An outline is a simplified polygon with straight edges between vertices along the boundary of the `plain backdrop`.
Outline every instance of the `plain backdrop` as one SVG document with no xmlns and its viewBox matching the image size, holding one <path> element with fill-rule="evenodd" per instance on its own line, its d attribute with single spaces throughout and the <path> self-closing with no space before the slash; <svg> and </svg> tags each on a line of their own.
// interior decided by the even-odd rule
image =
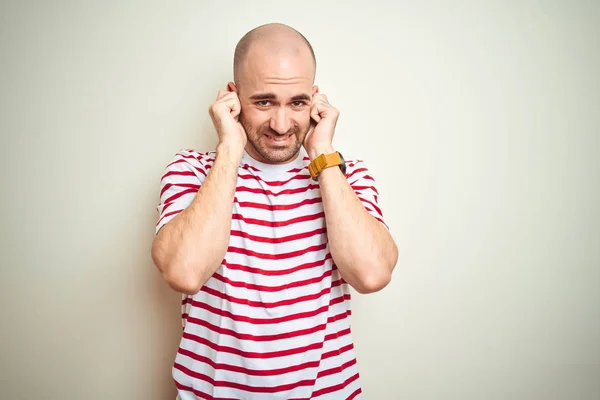
<svg viewBox="0 0 600 400">
<path fill-rule="evenodd" d="M 301 31 L 313 44 L 318 60 L 317 84 L 341 113 L 334 144 L 347 158 L 365 159 L 379 185 L 382 210 L 401 251 L 391 284 L 379 293 L 353 297 L 353 331 L 365 398 L 425 400 L 600 399 L 600 100 L 600 7 L 597 1 L 363 1 L 248 2 L 214 1 L 3 1 L 0 10 L 0 130 L 1 134 L 0 259 L 0 399 L 173 399 L 175 391 L 170 372 L 180 334 L 180 296 L 165 285 L 150 260 L 160 176 L 169 160 L 180 149 L 212 150 L 217 142 L 207 110 L 217 93 L 232 77 L 233 48 L 244 32 L 267 22 L 284 22 Z"/>
</svg>

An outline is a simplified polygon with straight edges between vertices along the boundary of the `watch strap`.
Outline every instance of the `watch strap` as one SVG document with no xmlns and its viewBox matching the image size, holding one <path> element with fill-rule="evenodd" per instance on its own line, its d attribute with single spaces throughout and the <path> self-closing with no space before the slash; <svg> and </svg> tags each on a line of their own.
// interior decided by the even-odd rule
<svg viewBox="0 0 600 400">
<path fill-rule="evenodd" d="M 310 162 L 308 168 L 312 178 L 316 180 L 319 174 L 324 170 L 331 167 L 337 166 L 341 166 L 345 163 L 343 158 L 339 152 L 333 152 L 335 153 L 323 154 L 320 155 Z M 345 167 L 341 169 L 344 171 Z"/>
</svg>

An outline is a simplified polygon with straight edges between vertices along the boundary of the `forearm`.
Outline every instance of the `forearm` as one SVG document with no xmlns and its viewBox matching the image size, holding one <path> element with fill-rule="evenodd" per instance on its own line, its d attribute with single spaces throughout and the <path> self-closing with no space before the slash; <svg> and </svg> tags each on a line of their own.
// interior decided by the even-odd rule
<svg viewBox="0 0 600 400">
<path fill-rule="evenodd" d="M 344 280 L 360 293 L 369 293 L 379 290 L 388 284 L 391 278 L 391 274 L 397 260 L 397 248 L 386 227 L 368 213 L 354 191 L 338 168 L 328 168 L 318 176 L 326 221 L 329 246 L 333 259 Z"/>
<path fill-rule="evenodd" d="M 190 294 L 196 293 L 220 265 L 228 247 L 233 205 L 241 153 L 230 150 L 226 145 L 219 145 L 214 163 L 191 204 L 162 228 L 156 236 L 152 249 L 153 260 L 167 282 L 173 289 Z"/>
</svg>

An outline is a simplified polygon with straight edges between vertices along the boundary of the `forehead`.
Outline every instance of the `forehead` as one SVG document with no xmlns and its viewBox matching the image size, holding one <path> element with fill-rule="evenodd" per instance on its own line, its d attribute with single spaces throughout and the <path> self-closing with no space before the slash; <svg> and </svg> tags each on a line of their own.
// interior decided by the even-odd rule
<svg viewBox="0 0 600 400">
<path fill-rule="evenodd" d="M 245 85 L 243 88 L 243 97 L 265 98 L 268 97 L 282 100 L 289 99 L 302 95 L 310 97 L 312 85 L 310 80 L 300 80 L 293 79 L 289 80 L 266 80 L 254 85 Z"/>
<path fill-rule="evenodd" d="M 244 66 L 244 72 L 240 84 L 246 94 L 251 95 L 257 92 L 270 92 L 282 97 L 290 96 L 294 96 L 302 92 L 309 92 L 312 87 L 314 80 L 314 66 L 311 56 L 302 51 L 283 51 L 275 53 L 266 54 L 258 49 L 249 53 Z"/>
</svg>

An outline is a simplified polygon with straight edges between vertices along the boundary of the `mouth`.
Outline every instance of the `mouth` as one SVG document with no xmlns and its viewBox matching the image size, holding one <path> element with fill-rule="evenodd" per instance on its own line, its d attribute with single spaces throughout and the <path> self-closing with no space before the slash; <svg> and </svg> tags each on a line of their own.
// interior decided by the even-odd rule
<svg viewBox="0 0 600 400">
<path fill-rule="evenodd" d="M 280 136 L 274 137 L 275 136 L 266 135 L 267 140 L 272 144 L 283 145 L 288 143 L 293 135 Z"/>
</svg>

